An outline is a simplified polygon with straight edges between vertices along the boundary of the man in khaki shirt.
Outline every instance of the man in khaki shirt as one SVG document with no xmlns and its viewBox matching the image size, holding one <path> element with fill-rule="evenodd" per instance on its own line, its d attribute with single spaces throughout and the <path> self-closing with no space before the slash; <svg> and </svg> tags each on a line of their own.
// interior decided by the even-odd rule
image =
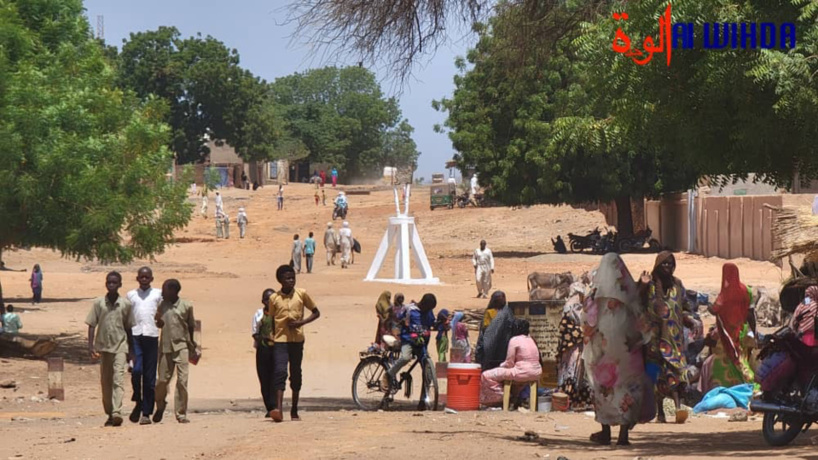
<svg viewBox="0 0 818 460">
<path fill-rule="evenodd" d="M 270 412 L 270 417 L 276 422 L 282 422 L 282 412 L 283 396 L 286 386 L 288 362 L 290 374 L 290 385 L 292 392 L 291 417 L 292 421 L 300 421 L 298 410 L 299 393 L 302 386 L 302 363 L 305 337 L 303 331 L 303 326 L 314 321 L 320 317 L 320 311 L 305 290 L 295 288 L 296 276 L 294 268 L 288 265 L 281 265 L 276 272 L 276 277 L 282 288 L 270 298 L 267 314 L 272 316 L 275 324 L 273 333 L 274 347 L 274 387 L 276 391 L 276 408 Z M 308 318 L 304 318 L 305 309 L 312 313 Z"/>
<path fill-rule="evenodd" d="M 106 296 L 96 299 L 86 319 L 88 327 L 88 341 L 89 353 L 93 359 L 101 359 L 100 369 L 103 407 L 108 418 L 104 426 L 120 426 L 123 421 L 121 410 L 124 391 L 124 377 L 129 350 L 131 330 L 130 318 L 132 305 L 129 301 L 119 295 L 118 290 L 122 285 L 122 277 L 118 272 L 112 271 L 106 277 L 106 288 L 108 292 Z"/>
<path fill-rule="evenodd" d="M 187 417 L 188 389 L 187 391 L 189 358 L 198 353 L 194 339 L 195 322 L 192 303 L 179 297 L 181 286 L 178 280 L 170 279 L 163 284 L 162 293 L 163 300 L 159 305 L 156 315 L 156 326 L 162 329 L 159 345 L 160 354 L 156 390 L 157 407 L 152 421 L 156 423 L 161 421 L 167 404 L 166 399 L 168 386 L 175 369 L 177 373 L 176 390 L 174 399 L 176 420 L 180 423 L 190 423 Z"/>
</svg>

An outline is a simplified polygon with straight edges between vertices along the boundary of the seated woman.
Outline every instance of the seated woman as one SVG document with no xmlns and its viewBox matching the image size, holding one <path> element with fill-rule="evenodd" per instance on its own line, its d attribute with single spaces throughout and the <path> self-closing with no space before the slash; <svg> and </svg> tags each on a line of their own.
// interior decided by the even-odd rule
<svg viewBox="0 0 818 460">
<path fill-rule="evenodd" d="M 514 323 L 513 336 L 509 342 L 506 360 L 498 367 L 481 373 L 481 404 L 488 406 L 501 404 L 503 400 L 504 381 L 527 382 L 539 380 L 542 370 L 539 351 L 535 342 L 529 335 L 529 322 L 518 318 Z"/>
</svg>

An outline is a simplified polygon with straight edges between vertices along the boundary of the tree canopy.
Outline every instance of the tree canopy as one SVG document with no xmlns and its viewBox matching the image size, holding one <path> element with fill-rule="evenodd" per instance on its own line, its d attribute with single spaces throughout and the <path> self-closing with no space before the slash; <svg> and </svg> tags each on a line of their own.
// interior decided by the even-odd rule
<svg viewBox="0 0 818 460">
<path fill-rule="evenodd" d="M 160 100 L 149 98 L 143 102 L 132 93 L 117 87 L 115 71 L 106 59 L 103 48 L 92 38 L 80 0 L 17 0 L 0 3 L 0 134 L 6 143 L 0 151 L 0 214 L 4 217 L 0 230 L 0 250 L 28 246 L 52 248 L 66 256 L 96 258 L 106 262 L 125 261 L 161 253 L 172 237 L 172 232 L 188 223 L 192 210 L 186 203 L 186 182 L 178 183 L 166 179 L 174 158 L 166 146 L 171 131 L 163 121 L 167 108 Z"/>
<path fill-rule="evenodd" d="M 384 96 L 372 72 L 360 67 L 325 67 L 276 79 L 271 89 L 283 123 L 284 137 L 280 145 L 306 154 L 311 161 L 332 164 L 349 176 L 356 177 L 377 176 L 384 166 L 414 165 L 419 154 L 411 137 L 412 129 L 407 120 L 403 119 L 396 100 Z"/>
<path fill-rule="evenodd" d="M 119 81 L 124 88 L 131 89 L 142 98 L 154 95 L 166 101 L 170 108 L 166 121 L 172 128 L 170 147 L 176 153 L 180 164 L 201 161 L 208 152 L 206 138 L 227 142 L 242 158 L 262 160 L 271 157 L 274 143 L 280 134 L 266 83 L 241 66 L 238 52 L 227 48 L 223 43 L 210 36 L 182 38 L 175 27 L 161 27 L 154 31 L 132 33 L 129 40 L 124 41 L 119 58 Z"/>
<path fill-rule="evenodd" d="M 693 1 L 673 9 L 673 22 L 694 22 L 700 29 L 704 22 L 795 22 L 800 33 L 796 50 L 752 49 L 705 50 L 700 47 L 673 50 L 673 65 L 667 66 L 662 58 L 641 67 L 610 48 L 617 27 L 622 27 L 636 41 L 658 32 L 657 18 L 668 3 L 657 0 L 617 3 L 560 34 L 533 35 L 526 47 L 519 43 L 519 31 L 530 13 L 516 2 L 501 2 L 489 23 L 474 27 L 481 37 L 476 47 L 456 63 L 461 72 L 455 79 L 456 88 L 452 97 L 434 103 L 435 107 L 449 112 L 446 127 L 463 166 L 474 165 L 493 196 L 506 203 L 575 202 L 649 196 L 690 188 L 701 175 L 720 175 L 736 179 L 755 173 L 763 180 L 785 187 L 791 185 L 794 171 L 799 168 L 803 180 L 814 177 L 818 160 L 813 142 L 815 126 L 805 121 L 814 118 L 818 100 L 813 76 L 818 68 L 814 59 L 817 29 L 808 8 L 798 8 L 799 0 L 775 8 L 759 1 Z M 552 10 L 548 17 L 556 21 L 588 14 L 584 5 L 567 3 Z M 615 23 L 610 14 L 625 10 L 629 16 L 628 24 Z"/>
</svg>

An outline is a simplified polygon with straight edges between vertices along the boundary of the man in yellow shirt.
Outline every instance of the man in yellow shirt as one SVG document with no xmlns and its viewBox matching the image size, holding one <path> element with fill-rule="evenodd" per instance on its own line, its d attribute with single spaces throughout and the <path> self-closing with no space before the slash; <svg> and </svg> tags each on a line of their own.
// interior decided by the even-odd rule
<svg viewBox="0 0 818 460">
<path fill-rule="evenodd" d="M 292 392 L 291 417 L 292 421 L 300 421 L 298 414 L 299 393 L 302 386 L 302 372 L 301 368 L 305 338 L 303 330 L 303 326 L 312 322 L 320 317 L 320 312 L 314 302 L 304 289 L 295 289 L 296 277 L 295 271 L 290 265 L 281 265 L 276 272 L 276 278 L 281 285 L 281 289 L 270 298 L 267 314 L 272 316 L 274 320 L 273 340 L 274 366 L 274 387 L 276 391 L 276 407 L 270 413 L 270 417 L 276 422 L 282 422 L 282 415 L 283 395 L 286 387 L 287 373 L 287 365 L 289 362 L 290 380 L 290 385 Z M 312 313 L 305 320 L 304 313 L 305 308 Z"/>
</svg>

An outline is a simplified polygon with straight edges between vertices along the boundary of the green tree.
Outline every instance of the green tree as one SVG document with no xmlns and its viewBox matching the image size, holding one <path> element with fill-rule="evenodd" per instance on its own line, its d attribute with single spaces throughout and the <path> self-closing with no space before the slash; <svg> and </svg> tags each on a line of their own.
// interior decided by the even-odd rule
<svg viewBox="0 0 818 460">
<path fill-rule="evenodd" d="M 616 200 L 621 212 L 620 232 L 631 233 L 630 199 L 682 189 L 695 183 L 698 175 L 695 170 L 674 162 L 668 152 L 658 149 L 622 128 L 612 114 L 613 108 L 599 98 L 589 80 L 592 64 L 572 50 L 572 43 L 581 32 L 578 27 L 555 43 L 542 43 L 524 51 L 516 46 L 518 24 L 527 13 L 523 8 L 505 4 L 499 6 L 499 14 L 485 27 L 477 27 L 480 37 L 476 47 L 467 56 L 471 69 L 463 59 L 456 63 L 462 73 L 455 78 L 456 88 L 452 98 L 434 102 L 434 107 L 448 112 L 447 127 L 461 167 L 474 164 L 481 182 L 491 197 L 507 204 L 560 203 L 578 203 L 600 200 Z M 562 13 L 567 17 L 575 13 L 567 6 Z"/>
<path fill-rule="evenodd" d="M 171 148 L 178 156 L 180 163 L 199 162 L 209 153 L 205 137 L 227 141 L 244 159 L 267 159 L 279 130 L 275 125 L 274 111 L 266 83 L 240 67 L 239 54 L 214 38 L 197 36 L 183 39 L 175 27 L 161 27 L 157 30 L 130 34 L 130 39 L 124 42 L 119 59 L 119 75 L 122 86 L 131 89 L 144 99 L 154 94 L 167 102 L 170 107 L 167 122 L 172 126 Z"/>
<path fill-rule="evenodd" d="M 279 78 L 273 83 L 272 90 L 284 124 L 287 138 L 297 140 L 305 147 L 311 161 L 328 163 L 336 166 L 342 173 L 352 177 L 378 176 L 378 170 L 389 161 L 401 162 L 394 166 L 414 164 L 418 155 L 415 145 L 410 136 L 412 129 L 407 120 L 401 120 L 401 112 L 394 98 L 385 98 L 373 74 L 368 70 L 357 67 L 336 68 L 327 67 Z"/>
<path fill-rule="evenodd" d="M 189 221 L 192 209 L 186 202 L 186 181 L 169 181 L 166 176 L 174 157 L 166 147 L 170 129 L 162 121 L 167 109 L 162 101 L 150 97 L 143 103 L 134 94 L 117 88 L 115 71 L 106 60 L 103 48 L 92 39 L 80 0 L 19 0 L 0 3 L 0 132 L 6 144 L 0 151 L 0 214 L 4 217 L 0 230 L 0 251 L 25 245 L 55 249 L 68 257 L 100 259 L 104 262 L 126 261 L 163 252 L 175 232 Z"/>
</svg>

